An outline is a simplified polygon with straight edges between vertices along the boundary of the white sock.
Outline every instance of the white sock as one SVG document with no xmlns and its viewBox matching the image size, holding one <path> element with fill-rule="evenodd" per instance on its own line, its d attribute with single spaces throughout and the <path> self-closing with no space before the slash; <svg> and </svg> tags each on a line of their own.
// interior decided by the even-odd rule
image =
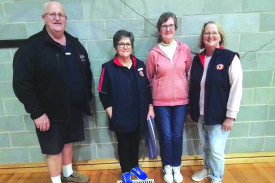
<svg viewBox="0 0 275 183">
<path fill-rule="evenodd" d="M 68 177 L 73 173 L 72 164 L 72 163 L 69 164 L 62 167 L 63 169 L 63 173 L 64 177 Z"/>
<path fill-rule="evenodd" d="M 61 176 L 59 175 L 55 177 L 51 177 L 52 183 L 62 183 L 61 180 Z"/>
</svg>

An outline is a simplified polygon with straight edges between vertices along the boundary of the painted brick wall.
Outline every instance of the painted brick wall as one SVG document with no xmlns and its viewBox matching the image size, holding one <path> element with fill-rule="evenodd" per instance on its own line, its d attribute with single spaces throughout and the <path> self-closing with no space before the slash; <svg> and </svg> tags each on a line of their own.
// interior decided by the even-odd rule
<svg viewBox="0 0 275 183">
<path fill-rule="evenodd" d="M 94 76 L 94 88 L 97 88 L 102 63 L 106 62 L 114 56 L 114 51 L 112 45 L 112 36 L 119 29 L 126 29 L 133 32 L 135 36 L 135 55 L 144 61 L 150 49 L 156 44 L 156 28 L 150 24 L 155 25 L 161 13 L 165 11 L 172 11 L 178 16 L 179 28 L 176 34 L 176 38 L 188 44 L 194 53 L 199 51 L 196 45 L 199 33 L 204 22 L 211 20 L 219 21 L 226 32 L 227 40 L 227 48 L 231 49 L 240 53 L 242 57 L 241 61 L 244 72 L 244 89 L 241 109 L 227 144 L 226 153 L 275 151 L 275 39 L 275 0 L 228 0 L 224 1 L 216 0 L 119 0 L 61 0 L 67 10 L 68 20 L 67 31 L 79 38 L 88 51 Z M 43 161 L 36 135 L 33 122 L 25 111 L 23 106 L 16 98 L 12 89 L 12 60 L 16 49 L 0 49 L 0 164 Z M 41 30 L 43 25 L 41 17 L 44 0 L 0 0 L 0 40 L 13 39 L 24 39 Z M 97 159 L 112 158 L 116 157 L 116 141 L 113 134 L 108 130 L 106 116 L 98 97 L 98 93 L 95 89 L 95 111 L 94 116 L 85 118 L 85 127 L 86 141 L 75 144 L 75 160 Z M 184 154 L 199 154 L 197 129 L 195 123 L 187 122 L 184 131 Z"/>
</svg>

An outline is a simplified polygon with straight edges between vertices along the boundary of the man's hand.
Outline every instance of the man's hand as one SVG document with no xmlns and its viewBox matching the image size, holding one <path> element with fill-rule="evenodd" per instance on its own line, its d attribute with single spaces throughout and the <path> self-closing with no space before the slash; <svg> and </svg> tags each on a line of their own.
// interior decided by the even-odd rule
<svg viewBox="0 0 275 183">
<path fill-rule="evenodd" d="M 36 128 L 37 128 L 41 131 L 48 131 L 50 127 L 50 122 L 47 115 L 45 114 L 42 115 L 42 116 L 34 120 L 35 124 L 36 124 Z"/>
<path fill-rule="evenodd" d="M 234 119 L 232 118 L 226 118 L 223 123 L 222 128 L 224 131 L 231 131 L 233 127 L 233 125 Z"/>
</svg>

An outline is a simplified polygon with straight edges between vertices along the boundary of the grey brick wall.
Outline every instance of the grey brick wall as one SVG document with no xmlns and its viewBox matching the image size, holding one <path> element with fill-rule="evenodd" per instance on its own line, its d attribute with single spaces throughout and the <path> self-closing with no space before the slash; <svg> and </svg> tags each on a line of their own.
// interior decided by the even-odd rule
<svg viewBox="0 0 275 183">
<path fill-rule="evenodd" d="M 133 32 L 135 36 L 135 47 L 134 54 L 144 61 L 149 51 L 156 43 L 157 30 L 151 23 L 155 25 L 161 13 L 165 11 L 172 11 L 178 16 L 179 26 L 175 37 L 189 45 L 193 52 L 198 52 L 197 43 L 199 33 L 204 22 L 211 20 L 218 21 L 224 28 L 227 38 L 227 48 L 231 49 L 240 53 L 242 57 L 241 61 L 244 72 L 244 88 L 241 109 L 228 141 L 226 149 L 226 153 L 275 151 L 275 39 L 275 0 L 228 0 L 224 1 L 214 0 L 123 0 L 61 0 L 67 10 L 68 20 L 67 31 L 79 38 L 88 51 L 94 76 L 95 110 L 94 116 L 85 118 L 85 128 L 86 140 L 75 144 L 75 160 L 116 158 L 116 140 L 114 136 L 108 129 L 106 116 L 98 97 L 97 86 L 102 64 L 112 58 L 115 52 L 112 46 L 112 36 L 119 29 L 126 29 Z M 12 89 L 12 60 L 16 49 L 0 49 L 0 164 L 44 161 L 44 157 L 40 152 L 33 122 L 25 111 L 23 106 L 16 98 Z M 0 40 L 13 39 L 22 39 L 27 38 L 42 29 L 43 25 L 41 17 L 44 0 L 0 0 Z M 183 150 L 184 154 L 200 154 L 198 136 L 196 125 L 187 121 L 184 132 L 184 145 Z"/>
</svg>

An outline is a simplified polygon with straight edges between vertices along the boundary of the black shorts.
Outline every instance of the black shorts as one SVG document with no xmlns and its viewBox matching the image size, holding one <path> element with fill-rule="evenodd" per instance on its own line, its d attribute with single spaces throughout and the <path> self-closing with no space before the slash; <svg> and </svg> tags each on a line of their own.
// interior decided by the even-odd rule
<svg viewBox="0 0 275 183">
<path fill-rule="evenodd" d="M 42 153 L 44 154 L 51 155 L 56 155 L 60 153 L 62 151 L 65 144 L 70 143 L 81 141 L 85 140 L 83 121 L 81 113 L 78 109 L 72 107 L 71 112 L 71 116 L 70 121 L 69 123 L 61 124 L 50 124 L 50 127 L 48 131 L 41 131 L 36 128 L 36 131 L 40 145 Z"/>
</svg>

